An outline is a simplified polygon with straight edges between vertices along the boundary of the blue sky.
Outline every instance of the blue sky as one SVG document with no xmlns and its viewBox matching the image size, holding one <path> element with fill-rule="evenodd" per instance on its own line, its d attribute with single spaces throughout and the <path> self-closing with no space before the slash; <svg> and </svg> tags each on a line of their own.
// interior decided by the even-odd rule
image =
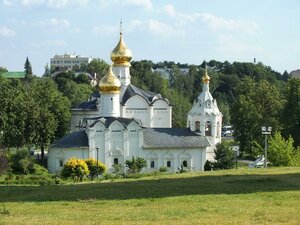
<svg viewBox="0 0 300 225">
<path fill-rule="evenodd" d="M 26 56 L 28 56 L 33 68 L 33 72 L 38 75 L 42 74 L 45 66 L 55 54 L 73 53 L 103 59 L 110 64 L 110 53 L 119 40 L 120 21 L 122 17 L 125 44 L 133 51 L 133 60 L 147 59 L 156 62 L 163 60 L 194 64 L 201 64 L 203 60 L 235 61 L 252 62 L 254 58 L 280 72 L 300 69 L 300 0 L 237 0 L 179 0 L 175 1 L 155 0 L 1 0 L 0 5 L 0 66 L 5 67 L 10 71 L 23 70 Z"/>
</svg>

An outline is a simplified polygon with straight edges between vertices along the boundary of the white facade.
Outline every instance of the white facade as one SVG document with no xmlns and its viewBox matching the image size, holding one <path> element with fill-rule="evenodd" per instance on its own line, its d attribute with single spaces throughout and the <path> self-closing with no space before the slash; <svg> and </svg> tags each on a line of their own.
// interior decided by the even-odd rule
<svg viewBox="0 0 300 225">
<path fill-rule="evenodd" d="M 144 169 L 144 173 L 156 170 L 163 166 L 167 168 L 169 172 L 176 172 L 181 165 L 194 171 L 203 171 L 203 167 L 206 159 L 206 148 L 208 144 L 207 140 L 202 137 L 191 137 L 191 143 L 197 138 L 200 138 L 196 145 L 187 147 L 182 143 L 177 146 L 172 146 L 171 142 L 169 147 L 159 146 L 164 144 L 157 140 L 154 146 L 149 146 L 146 138 L 151 139 L 155 131 L 144 129 L 136 119 L 108 119 L 103 117 L 96 121 L 92 119 L 86 121 L 87 129 L 83 131 L 78 131 L 77 133 L 81 132 L 87 139 L 86 146 L 68 147 L 61 147 L 61 144 L 67 145 L 73 140 L 64 140 L 50 148 L 48 155 L 48 168 L 51 173 L 57 173 L 61 170 L 63 165 L 69 158 L 74 157 L 85 159 L 91 157 L 99 160 L 107 166 L 109 172 L 113 172 L 113 164 L 119 164 L 124 165 L 126 160 L 130 160 L 134 157 L 141 157 L 147 160 L 148 167 Z M 166 134 L 164 128 L 157 133 L 169 139 L 173 135 Z M 171 128 L 166 128 L 167 132 L 175 133 Z M 182 140 L 188 138 L 185 136 L 181 136 Z M 178 130 L 188 130 L 183 128 Z M 81 137 L 77 137 L 77 141 Z M 177 136 L 181 134 L 177 133 Z"/>
<path fill-rule="evenodd" d="M 218 108 L 216 100 L 212 96 L 209 90 L 209 78 L 207 74 L 207 70 L 206 70 L 204 78 L 203 90 L 198 97 L 194 102 L 192 108 L 188 113 L 187 126 L 192 131 L 199 133 L 202 136 L 206 136 L 212 146 L 207 148 L 207 160 L 212 161 L 214 160 L 214 151 L 215 145 L 221 142 L 222 115 Z"/>
<path fill-rule="evenodd" d="M 89 57 L 83 57 L 79 55 L 73 55 L 65 54 L 63 55 L 56 55 L 52 58 L 50 60 L 50 66 L 54 68 L 66 68 L 70 69 L 74 66 L 76 65 L 79 66 L 82 64 L 87 64 L 91 62 L 93 58 Z"/>
</svg>

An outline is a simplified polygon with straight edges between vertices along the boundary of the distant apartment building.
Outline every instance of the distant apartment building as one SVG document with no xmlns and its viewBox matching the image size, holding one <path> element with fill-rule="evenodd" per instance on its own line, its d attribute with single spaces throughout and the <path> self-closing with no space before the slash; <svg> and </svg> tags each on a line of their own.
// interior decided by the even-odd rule
<svg viewBox="0 0 300 225">
<path fill-rule="evenodd" d="M 169 81 L 170 81 L 173 75 L 173 70 L 174 69 L 170 68 L 164 67 L 166 68 L 157 68 L 152 71 L 160 73 L 161 76 L 165 79 Z M 189 68 L 179 68 L 179 70 L 183 75 L 187 75 L 189 72 Z"/>
<path fill-rule="evenodd" d="M 52 58 L 50 60 L 50 64 L 51 68 L 53 68 L 58 69 L 56 68 L 72 69 L 75 65 L 79 66 L 82 64 L 87 64 L 91 62 L 93 58 L 89 57 L 83 57 L 79 55 L 73 55 L 65 54 L 63 55 L 56 55 Z"/>
<path fill-rule="evenodd" d="M 295 77 L 300 78 L 300 69 L 292 71 L 290 73 L 292 77 Z"/>
</svg>

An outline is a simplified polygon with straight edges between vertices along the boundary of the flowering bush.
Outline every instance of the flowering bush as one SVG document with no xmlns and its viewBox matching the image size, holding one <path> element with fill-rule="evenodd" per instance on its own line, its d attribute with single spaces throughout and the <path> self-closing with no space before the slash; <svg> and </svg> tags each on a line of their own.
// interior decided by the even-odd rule
<svg viewBox="0 0 300 225">
<path fill-rule="evenodd" d="M 101 161 L 97 161 L 97 160 L 93 158 L 88 158 L 90 159 L 86 159 L 85 162 L 87 165 L 90 172 L 90 174 L 89 174 L 92 180 L 98 175 L 104 173 L 106 169 L 106 167 Z"/>
<path fill-rule="evenodd" d="M 75 181 L 74 182 L 79 179 L 81 182 L 85 176 L 89 175 L 90 172 L 88 167 L 85 161 L 81 159 L 77 159 L 74 157 L 68 160 L 64 166 L 61 173 L 62 177 L 68 178 L 69 177 L 73 177 L 71 178 Z"/>
</svg>

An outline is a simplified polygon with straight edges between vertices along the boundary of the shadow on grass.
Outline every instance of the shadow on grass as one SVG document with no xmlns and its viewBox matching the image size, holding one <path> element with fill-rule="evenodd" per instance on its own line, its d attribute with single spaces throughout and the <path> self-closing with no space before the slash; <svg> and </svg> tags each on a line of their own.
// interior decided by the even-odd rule
<svg viewBox="0 0 300 225">
<path fill-rule="evenodd" d="M 163 178 L 158 177 L 151 180 L 142 180 L 122 181 L 106 183 L 100 183 L 69 185 L 47 186 L 0 186 L 0 202 L 17 202 L 64 201 L 73 201 L 94 199 L 95 200 L 118 200 L 148 198 L 160 198 L 177 196 L 194 195 L 221 194 L 243 194 L 261 192 L 288 191 L 300 191 L 300 173 L 293 174 L 259 175 L 231 175 L 209 176 L 181 177 L 177 178 Z"/>
</svg>

